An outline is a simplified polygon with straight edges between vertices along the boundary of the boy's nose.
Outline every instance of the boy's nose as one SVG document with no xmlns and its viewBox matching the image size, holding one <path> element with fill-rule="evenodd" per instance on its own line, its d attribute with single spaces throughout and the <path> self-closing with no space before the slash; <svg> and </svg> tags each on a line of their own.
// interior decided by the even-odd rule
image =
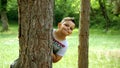
<svg viewBox="0 0 120 68">
<path fill-rule="evenodd" d="M 67 30 L 70 30 L 70 27 L 68 27 Z"/>
<path fill-rule="evenodd" d="M 70 27 L 67 29 L 69 33 L 71 32 Z"/>
</svg>

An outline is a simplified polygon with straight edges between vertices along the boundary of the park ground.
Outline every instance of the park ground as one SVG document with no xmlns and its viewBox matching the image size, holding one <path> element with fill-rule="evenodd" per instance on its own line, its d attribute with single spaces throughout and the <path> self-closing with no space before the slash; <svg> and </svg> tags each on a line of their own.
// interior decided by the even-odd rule
<svg viewBox="0 0 120 68">
<path fill-rule="evenodd" d="M 89 32 L 90 32 L 89 37 L 89 68 L 120 68 L 120 40 L 119 42 L 120 38 L 120 31 L 110 30 L 106 33 L 105 34 L 104 30 L 100 29 L 90 29 Z M 18 25 L 14 24 L 9 26 L 9 31 L 0 33 L 0 68 L 9 68 L 9 65 L 18 57 L 19 53 L 19 44 L 18 40 L 19 42 L 18 35 Z M 62 59 L 62 60 L 57 63 L 55 63 L 53 64 L 53 68 L 78 68 L 78 47 L 79 43 L 78 38 L 78 29 L 76 28 L 73 32 L 73 34 L 71 36 L 67 37 L 67 38 L 69 42 L 69 47 L 66 54 L 65 55 Z M 1 26 L 0 28 L 1 30 Z"/>
</svg>

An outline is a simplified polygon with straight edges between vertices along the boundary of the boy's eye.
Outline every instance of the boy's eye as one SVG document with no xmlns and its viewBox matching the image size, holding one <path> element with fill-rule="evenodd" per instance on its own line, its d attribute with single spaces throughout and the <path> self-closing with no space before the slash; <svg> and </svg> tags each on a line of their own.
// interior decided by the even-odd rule
<svg viewBox="0 0 120 68">
<path fill-rule="evenodd" d="M 64 24 L 66 26 L 70 26 L 68 24 Z"/>
<path fill-rule="evenodd" d="M 70 29 L 71 30 L 73 30 L 72 26 Z"/>
<path fill-rule="evenodd" d="M 69 25 L 67 24 L 63 24 L 67 27 L 69 27 Z M 70 26 L 70 30 L 73 30 L 72 26 L 71 28 Z"/>
</svg>

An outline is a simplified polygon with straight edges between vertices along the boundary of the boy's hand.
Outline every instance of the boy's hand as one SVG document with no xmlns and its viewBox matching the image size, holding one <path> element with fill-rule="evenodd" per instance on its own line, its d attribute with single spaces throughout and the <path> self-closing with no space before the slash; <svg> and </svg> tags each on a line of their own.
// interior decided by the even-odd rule
<svg viewBox="0 0 120 68">
<path fill-rule="evenodd" d="M 59 60 L 63 57 L 56 54 L 52 53 L 52 59 L 53 63 L 55 63 L 59 61 Z"/>
</svg>

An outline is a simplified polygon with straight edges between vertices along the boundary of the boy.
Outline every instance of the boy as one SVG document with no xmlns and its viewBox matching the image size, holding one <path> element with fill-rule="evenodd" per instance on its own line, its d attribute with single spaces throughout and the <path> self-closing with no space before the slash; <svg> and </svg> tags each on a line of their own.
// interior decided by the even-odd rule
<svg viewBox="0 0 120 68">
<path fill-rule="evenodd" d="M 66 36 L 70 36 L 68 35 L 72 34 L 72 32 L 75 27 L 74 19 L 70 17 L 65 17 L 58 25 L 58 29 L 54 30 L 53 31 L 53 48 L 52 59 L 53 63 L 55 63 L 59 61 L 64 55 L 68 47 L 68 43 L 66 39 Z"/>
<path fill-rule="evenodd" d="M 66 39 L 66 36 L 69 36 L 72 32 L 75 27 L 74 20 L 73 18 L 67 17 L 65 18 L 61 21 L 62 22 L 58 24 L 58 29 L 57 30 L 53 30 L 53 50 L 52 57 L 53 61 L 52 59 L 53 63 L 54 63 L 59 61 L 64 55 L 67 49 L 68 45 L 68 43 Z M 19 64 L 18 60 L 20 59 L 18 59 L 14 61 L 15 62 L 11 64 L 10 67 L 11 68 L 16 68 L 17 64 Z"/>
</svg>

